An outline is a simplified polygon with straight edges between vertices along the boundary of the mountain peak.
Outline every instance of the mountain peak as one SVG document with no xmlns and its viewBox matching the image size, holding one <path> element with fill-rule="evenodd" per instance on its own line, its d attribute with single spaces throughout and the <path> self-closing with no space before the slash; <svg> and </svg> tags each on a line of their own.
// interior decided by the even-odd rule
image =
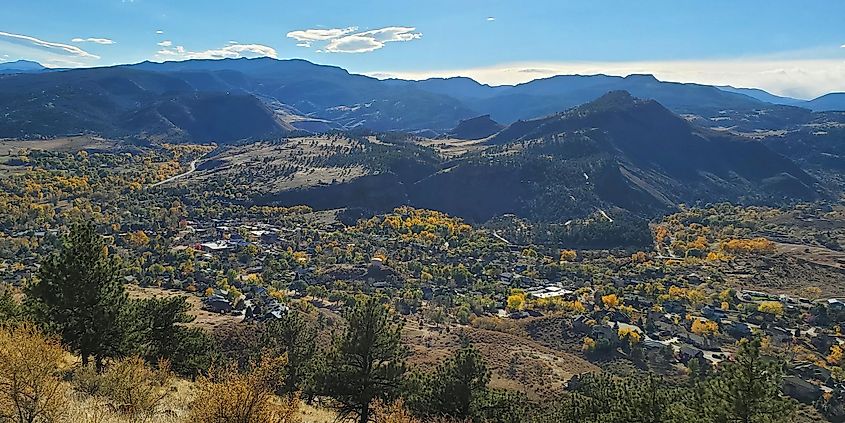
<svg viewBox="0 0 845 423">
<path fill-rule="evenodd" d="M 0 63 L 0 73 L 6 73 L 29 72 L 41 71 L 46 69 L 48 69 L 39 63 L 34 61 L 22 60 L 18 60 L 10 62 Z"/>
<path fill-rule="evenodd" d="M 601 110 L 617 108 L 627 108 L 633 106 L 638 100 L 625 90 L 614 90 L 616 91 L 611 91 L 592 101 L 593 102 L 586 103 L 578 108 L 584 108 L 594 110 Z"/>
<path fill-rule="evenodd" d="M 448 135 L 459 139 L 475 140 L 485 138 L 497 133 L 504 127 L 495 121 L 488 114 L 464 120 L 462 120 Z"/>
<path fill-rule="evenodd" d="M 643 82 L 643 83 L 647 82 L 651 82 L 658 83 L 660 82 L 654 75 L 650 74 L 630 74 L 624 78 L 625 80 Z"/>
</svg>

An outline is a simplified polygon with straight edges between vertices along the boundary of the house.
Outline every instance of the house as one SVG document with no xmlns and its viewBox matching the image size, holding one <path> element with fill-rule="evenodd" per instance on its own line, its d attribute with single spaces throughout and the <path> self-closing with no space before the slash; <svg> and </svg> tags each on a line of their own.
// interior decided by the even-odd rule
<svg viewBox="0 0 845 423">
<path fill-rule="evenodd" d="M 748 323 L 724 320 L 722 322 L 723 331 L 737 339 L 752 337 L 752 330 Z"/>
<path fill-rule="evenodd" d="M 821 331 L 816 334 L 811 340 L 812 345 L 820 352 L 827 354 L 832 345 L 836 344 L 836 339 L 825 331 Z"/>
<path fill-rule="evenodd" d="M 663 301 L 662 306 L 663 310 L 668 313 L 672 313 L 682 315 L 686 314 L 686 306 L 680 301 L 674 300 Z"/>
<path fill-rule="evenodd" d="M 644 349 L 649 350 L 661 350 L 667 346 L 659 341 L 646 337 L 641 344 Z"/>
<path fill-rule="evenodd" d="M 770 336 L 771 340 L 778 345 L 782 345 L 791 343 L 793 339 L 793 332 L 789 330 L 779 327 L 771 326 L 765 330 L 766 334 Z"/>
<path fill-rule="evenodd" d="M 783 379 L 782 387 L 783 393 L 805 404 L 811 404 L 822 396 L 822 392 L 821 388 L 805 380 L 795 376 L 788 376 Z"/>
<path fill-rule="evenodd" d="M 831 380 L 831 371 L 815 363 L 806 361 L 796 363 L 792 369 L 792 372 L 806 380 L 817 380 L 823 383 L 826 383 Z"/>
<path fill-rule="evenodd" d="M 714 341 L 710 338 L 691 333 L 687 333 L 685 337 L 688 342 L 697 348 L 700 348 L 706 350 L 719 350 L 719 345 Z"/>
<path fill-rule="evenodd" d="M 232 306 L 231 302 L 227 299 L 217 295 L 214 295 L 203 300 L 202 309 L 212 312 L 219 313 L 230 313 L 232 310 Z"/>
<path fill-rule="evenodd" d="M 700 309 L 703 316 L 711 320 L 717 321 L 722 320 L 727 318 L 727 315 L 724 310 L 708 305 Z"/>
<path fill-rule="evenodd" d="M 588 323 L 590 319 L 588 316 L 582 314 L 575 316 L 572 320 L 572 328 L 574 332 L 579 333 L 588 333 L 591 331 L 591 327 Z"/>
<path fill-rule="evenodd" d="M 832 311 L 838 312 L 839 311 L 845 310 L 845 302 L 839 299 L 833 298 L 827 300 L 827 304 L 828 308 Z"/>
<path fill-rule="evenodd" d="M 225 241 L 218 241 L 208 242 L 200 244 L 201 249 L 204 251 L 213 252 L 217 252 L 226 250 L 230 249 L 229 244 Z"/>
<path fill-rule="evenodd" d="M 595 341 L 602 340 L 607 340 L 611 345 L 615 344 L 619 341 L 619 337 L 618 330 L 615 326 L 599 325 L 592 326 L 591 336 Z"/>
<path fill-rule="evenodd" d="M 682 363 L 686 364 L 693 360 L 697 360 L 701 363 L 705 362 L 704 352 L 697 348 L 691 346 L 685 345 L 681 345 L 679 352 L 679 359 Z"/>
</svg>

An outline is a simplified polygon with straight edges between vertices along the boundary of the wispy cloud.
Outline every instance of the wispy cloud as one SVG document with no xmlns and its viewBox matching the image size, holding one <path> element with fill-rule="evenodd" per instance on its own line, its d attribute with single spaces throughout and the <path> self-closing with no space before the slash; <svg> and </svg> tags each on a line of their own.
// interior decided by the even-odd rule
<svg viewBox="0 0 845 423">
<path fill-rule="evenodd" d="M 156 30 L 155 33 L 161 35 L 159 34 L 164 34 L 164 31 L 162 30 Z"/>
<path fill-rule="evenodd" d="M 266 45 L 256 44 L 245 44 L 231 43 L 219 49 L 212 49 L 201 51 L 189 51 L 185 47 L 180 45 L 174 46 L 168 41 L 168 45 L 157 51 L 156 58 L 163 60 L 211 59 L 240 58 L 271 57 L 275 59 L 278 55 L 275 49 Z M 157 44 L 162 45 L 162 43 Z"/>
<path fill-rule="evenodd" d="M 74 38 L 70 41 L 77 43 L 83 43 L 87 42 L 105 45 L 115 44 L 115 41 L 107 38 L 100 38 L 90 37 L 88 38 Z"/>
<path fill-rule="evenodd" d="M 375 71 L 367 74 L 381 78 L 425 79 L 435 77 L 465 76 L 490 85 L 511 85 L 558 75 L 581 75 L 602 74 L 624 76 L 632 74 L 652 74 L 660 80 L 679 82 L 692 82 L 705 84 L 760 88 L 775 94 L 807 99 L 835 91 L 845 91 L 845 61 L 833 58 L 817 59 L 778 59 L 748 57 L 750 58 L 675 61 L 599 62 L 529 62 L 511 63 L 482 67 L 433 71 L 403 72 Z"/>
<path fill-rule="evenodd" d="M 422 34 L 416 31 L 415 27 L 405 27 L 394 26 L 358 32 L 357 27 L 326 29 L 311 29 L 292 31 L 287 34 L 288 37 L 296 40 L 299 47 L 311 48 L 316 43 L 321 43 L 321 47 L 316 52 L 343 53 L 362 53 L 369 52 L 383 48 L 387 43 L 408 41 L 420 38 Z"/>
<path fill-rule="evenodd" d="M 99 59 L 100 57 L 90 53 L 75 46 L 61 43 L 42 40 L 28 35 L 16 34 L 0 31 L 0 38 L 8 42 L 45 51 L 52 53 L 75 56 L 80 58 Z"/>
<path fill-rule="evenodd" d="M 488 17 L 485 19 L 489 22 L 491 22 L 496 20 L 496 18 L 491 16 L 492 17 Z"/>
<path fill-rule="evenodd" d="M 84 66 L 86 62 L 99 59 L 100 57 L 73 45 L 43 40 L 32 36 L 0 31 L 0 44 L 7 44 L 6 51 L 15 51 L 16 56 L 27 58 L 31 60 L 37 60 L 47 65 L 64 66 Z"/>
<path fill-rule="evenodd" d="M 165 40 L 158 43 L 156 44 L 159 46 L 165 47 L 169 47 L 172 46 L 172 41 L 168 40 Z"/>
</svg>

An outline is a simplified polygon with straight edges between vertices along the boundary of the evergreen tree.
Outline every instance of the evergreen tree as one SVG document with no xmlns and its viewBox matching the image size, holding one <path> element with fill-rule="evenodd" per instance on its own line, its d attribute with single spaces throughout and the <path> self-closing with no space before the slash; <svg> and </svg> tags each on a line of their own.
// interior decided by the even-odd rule
<svg viewBox="0 0 845 423">
<path fill-rule="evenodd" d="M 195 316 L 188 314 L 191 307 L 186 297 L 177 296 L 166 298 L 153 298 L 134 301 L 132 305 L 132 311 L 134 327 L 131 336 L 127 336 L 128 343 L 127 350 L 144 357 L 148 363 L 155 364 L 160 358 L 169 360 L 174 371 L 187 376 L 195 376 L 200 372 L 208 369 L 211 360 L 212 340 L 203 330 L 182 326 L 193 321 Z"/>
<path fill-rule="evenodd" d="M 346 330 L 335 339 L 333 352 L 329 358 L 321 380 L 322 389 L 325 394 L 334 398 L 339 404 L 338 408 L 341 418 L 355 416 L 360 423 L 367 423 L 372 419 L 371 406 L 376 398 L 389 403 L 398 396 L 405 369 L 405 360 L 407 353 L 401 342 L 401 325 L 391 322 L 393 315 L 387 307 L 378 297 L 368 297 L 359 301 L 351 312 L 346 315 L 348 326 Z"/>
<path fill-rule="evenodd" d="M 5 287 L 0 295 L 0 324 L 18 320 L 21 316 L 22 312 L 21 307 L 17 300 L 14 297 L 9 287 Z"/>
<path fill-rule="evenodd" d="M 729 362 L 718 372 L 699 387 L 697 400 L 693 403 L 702 407 L 699 414 L 705 416 L 708 421 L 718 423 L 774 423 L 794 421 L 796 407 L 792 401 L 781 396 L 780 391 L 783 375 L 783 364 L 777 360 L 767 358 L 761 355 L 761 340 L 756 338 L 751 340 L 743 340 L 733 362 Z"/>
<path fill-rule="evenodd" d="M 316 332 L 313 326 L 304 320 L 298 312 L 291 311 L 280 319 L 268 322 L 262 335 L 262 344 L 274 354 L 278 355 L 287 354 L 287 360 L 284 380 L 279 393 L 291 394 L 309 389 L 310 381 L 313 374 L 316 349 Z"/>
<path fill-rule="evenodd" d="M 71 227 L 69 234 L 63 237 L 61 248 L 45 261 L 39 269 L 37 281 L 27 289 L 27 302 L 37 319 L 50 329 L 60 334 L 64 343 L 81 356 L 84 366 L 93 357 L 98 369 L 103 370 L 103 359 L 119 355 L 125 334 L 127 295 L 122 284 L 119 280 L 115 260 L 109 256 L 107 246 L 91 224 L 76 224 Z"/>
<path fill-rule="evenodd" d="M 412 382 L 416 388 L 409 405 L 417 414 L 427 417 L 447 417 L 462 420 L 474 417 L 478 414 L 481 403 L 485 398 L 488 392 L 488 385 L 491 375 L 480 353 L 474 348 L 470 346 L 465 346 L 455 353 L 455 355 L 439 366 L 437 370 L 430 376 L 419 374 L 415 375 L 416 382 Z"/>
</svg>

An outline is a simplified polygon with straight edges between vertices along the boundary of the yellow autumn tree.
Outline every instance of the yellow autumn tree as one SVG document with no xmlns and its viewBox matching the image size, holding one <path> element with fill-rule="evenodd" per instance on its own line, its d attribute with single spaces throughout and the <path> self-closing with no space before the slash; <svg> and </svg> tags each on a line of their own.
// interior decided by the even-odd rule
<svg viewBox="0 0 845 423">
<path fill-rule="evenodd" d="M 150 240 L 149 236 L 142 230 L 137 230 L 139 231 L 131 232 L 126 235 L 128 243 L 134 247 L 139 248 L 143 247 L 149 244 Z"/>
<path fill-rule="evenodd" d="M 640 333 L 633 329 L 625 327 L 618 330 L 618 335 L 620 339 L 624 342 L 628 342 L 632 346 L 637 344 L 641 341 L 641 337 Z"/>
<path fill-rule="evenodd" d="M 645 252 L 640 251 L 633 253 L 631 256 L 631 261 L 634 263 L 645 263 L 649 260 L 648 256 Z"/>
<path fill-rule="evenodd" d="M 66 398 L 67 390 L 62 378 L 62 366 L 65 352 L 58 339 L 45 336 L 36 328 L 28 323 L 19 326 L 0 329 L 0 422 L 36 422 L 60 420 L 65 414 L 67 402 Z"/>
<path fill-rule="evenodd" d="M 702 336 L 711 336 L 717 333 L 719 328 L 717 323 L 709 320 L 695 319 L 692 323 L 691 327 L 691 331 L 695 334 Z"/>
<path fill-rule="evenodd" d="M 778 301 L 762 301 L 758 307 L 758 311 L 764 313 L 780 317 L 784 314 L 784 307 L 782 303 Z"/>
<path fill-rule="evenodd" d="M 845 357 L 845 351 L 838 345 L 834 345 L 830 347 L 830 351 L 826 359 L 827 362 L 832 365 L 840 365 Z"/>
<path fill-rule="evenodd" d="M 515 290 L 512 294 L 508 296 L 507 301 L 507 307 L 509 310 L 516 311 L 522 310 L 525 308 L 526 298 L 525 293 L 520 291 Z"/>
<path fill-rule="evenodd" d="M 621 301 L 616 294 L 609 294 L 601 297 L 601 301 L 605 308 L 610 309 L 614 309 L 618 307 L 621 303 Z"/>
<path fill-rule="evenodd" d="M 560 253 L 560 261 L 563 262 L 573 262 L 577 260 L 577 252 L 574 250 L 562 250 Z"/>
</svg>

